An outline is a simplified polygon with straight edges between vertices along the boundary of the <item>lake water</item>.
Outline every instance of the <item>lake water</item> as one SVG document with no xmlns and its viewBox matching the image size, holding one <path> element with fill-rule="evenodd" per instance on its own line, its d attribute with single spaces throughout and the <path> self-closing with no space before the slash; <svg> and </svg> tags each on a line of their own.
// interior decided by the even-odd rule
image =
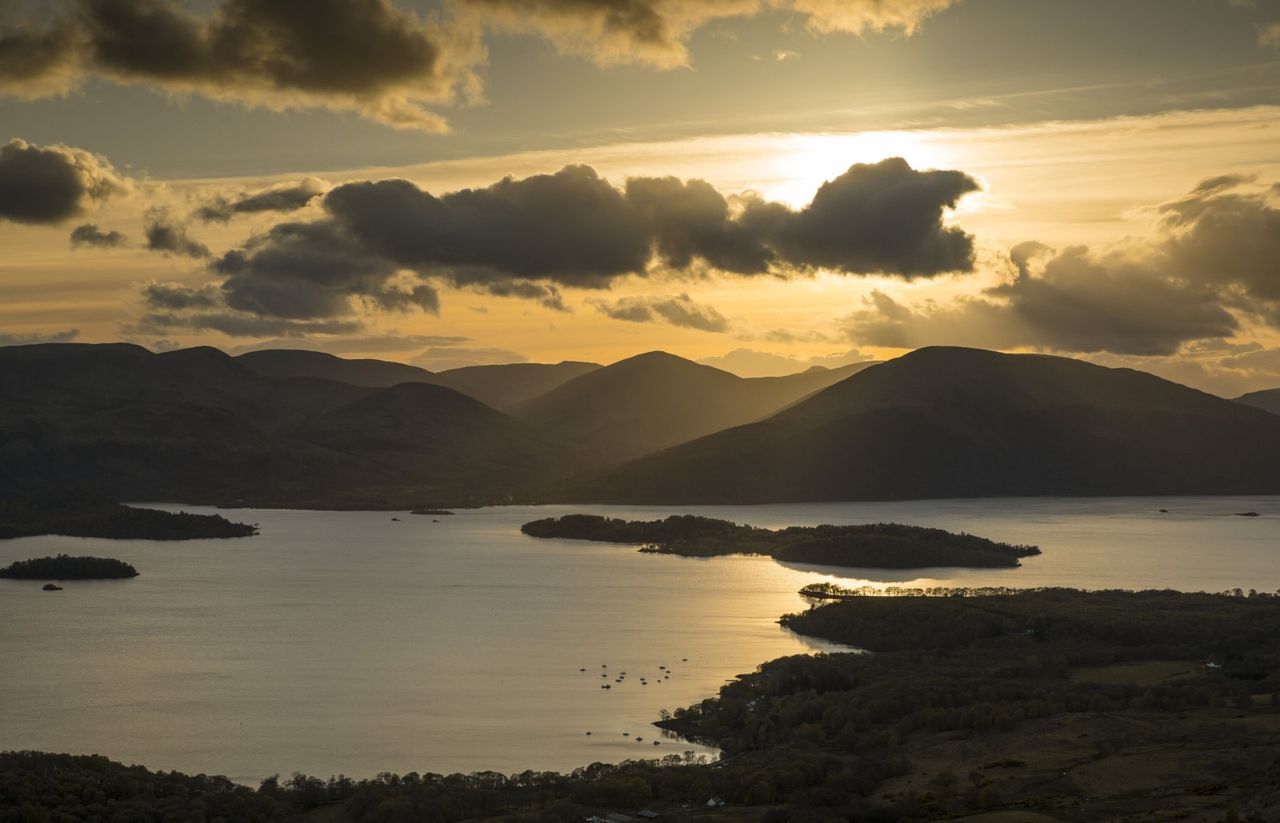
<svg viewBox="0 0 1280 823">
<path fill-rule="evenodd" d="M 42 537 L 0 542 L 0 563 L 61 552 L 111 556 L 133 563 L 143 573 L 136 580 L 68 583 L 61 593 L 43 593 L 39 583 L 0 581 L 0 748 L 96 753 L 161 769 L 227 774 L 247 783 L 276 772 L 370 776 L 378 772 L 567 769 L 588 763 L 678 753 L 695 747 L 661 735 L 649 724 L 660 712 L 710 697 L 724 681 L 771 658 L 829 648 L 778 627 L 778 615 L 803 608 L 798 588 L 828 579 L 846 585 L 979 585 L 1274 590 L 1280 587 L 1280 498 L 1032 499 L 674 508 L 622 507 L 499 507 L 432 517 L 362 512 L 235 511 L 232 519 L 261 523 L 262 534 L 249 539 L 168 543 Z M 763 526 L 891 521 L 947 528 L 1041 547 L 1045 553 L 1011 570 L 934 569 L 905 574 L 784 566 L 763 558 L 690 559 L 640 554 L 631 547 L 523 537 L 522 522 L 572 511 L 647 518 L 688 511 Z"/>
</svg>

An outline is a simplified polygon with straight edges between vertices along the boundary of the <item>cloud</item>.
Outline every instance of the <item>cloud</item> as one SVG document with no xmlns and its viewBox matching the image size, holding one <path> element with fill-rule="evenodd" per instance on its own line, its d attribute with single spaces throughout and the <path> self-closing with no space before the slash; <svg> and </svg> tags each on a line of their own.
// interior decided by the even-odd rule
<svg viewBox="0 0 1280 823">
<path fill-rule="evenodd" d="M 690 298 L 687 293 L 671 297 L 625 297 L 613 302 L 599 299 L 588 300 L 590 304 L 602 313 L 612 318 L 632 322 L 652 322 L 665 321 L 675 326 L 720 333 L 728 331 L 730 322 L 712 306 L 698 303 Z"/>
<path fill-rule="evenodd" d="M 0 31 L 0 87 L 28 96 L 67 91 L 87 76 L 99 75 L 121 83 L 141 84 L 171 92 L 200 94 L 215 99 L 277 109 L 319 107 L 351 111 L 396 128 L 442 131 L 444 120 L 427 105 L 447 104 L 476 83 L 469 68 L 484 56 L 475 32 L 464 26 L 447 27 L 399 9 L 386 0 L 311 0 L 305 4 L 270 0 L 221 0 L 206 17 L 194 14 L 169 0 L 73 0 L 70 10 L 45 28 L 24 21 Z"/>
<path fill-rule="evenodd" d="M 280 223 L 213 262 L 230 307 L 264 316 L 309 320 L 351 313 L 354 301 L 365 300 L 385 308 L 418 306 L 434 311 L 433 292 L 416 297 L 423 284 L 434 283 L 535 300 L 552 309 L 564 310 L 559 287 L 603 289 L 625 276 L 647 276 L 653 268 L 689 274 L 707 267 L 730 274 L 795 276 L 823 267 L 846 273 L 887 273 L 913 278 L 973 268 L 973 239 L 958 228 L 943 226 L 942 214 L 977 184 L 958 171 L 916 171 L 899 158 L 875 164 L 858 164 L 823 187 L 808 207 L 798 210 L 757 197 L 729 198 L 704 181 L 633 177 L 620 190 L 587 166 L 568 166 L 556 173 L 505 179 L 487 187 L 434 195 L 405 180 L 353 182 L 330 190 L 321 201 L 325 216 L 317 221 Z"/>
<path fill-rule="evenodd" d="M 37 146 L 20 139 L 14 139 L 0 147 L 0 220 L 36 225 L 54 225 L 84 214 L 111 196 L 127 193 L 131 188 L 131 183 L 117 172 L 105 158 L 81 149 L 61 145 Z"/>
<path fill-rule="evenodd" d="M 850 339 L 861 344 L 905 348 L 938 343 L 962 343 L 999 348 L 1028 346 L 1057 351 L 1161 357 L 1171 355 L 1187 344 L 1235 335 L 1243 316 L 1280 329 L 1280 210 L 1270 204 L 1277 192 L 1249 175 L 1231 174 L 1203 180 L 1185 197 L 1158 206 L 1161 233 L 1150 243 L 1126 243 L 1104 256 L 1076 246 L 1055 253 L 1038 243 L 1021 244 L 1010 251 L 1011 279 L 978 295 L 965 297 L 944 305 L 907 306 L 878 291 L 872 294 L 863 308 L 847 317 L 845 327 Z"/>
<path fill-rule="evenodd" d="M 148 210 L 144 231 L 147 249 L 165 254 L 197 258 L 207 258 L 211 256 L 211 252 L 207 246 L 188 235 L 186 226 L 176 221 L 163 209 Z"/>
<path fill-rule="evenodd" d="M 78 329 L 69 329 L 60 331 L 45 333 L 8 333 L 0 332 L 0 346 L 9 346 L 51 343 L 65 343 L 77 339 L 80 333 Z"/>
<path fill-rule="evenodd" d="M 1012 256 L 1019 271 L 1013 280 L 986 290 L 981 297 L 965 297 L 946 305 L 929 304 L 919 309 L 902 304 L 877 290 L 866 299 L 866 307 L 846 317 L 845 328 L 850 340 L 858 344 L 894 348 L 962 344 L 993 348 L 1029 347 L 1064 352 L 1107 352 L 1138 355 L 1171 355 L 1186 341 L 1230 336 L 1239 328 L 1236 319 L 1220 305 L 1214 291 L 1169 278 L 1151 267 L 1149 261 L 1131 261 L 1116 257 L 1096 257 L 1083 247 L 1068 248 L 1048 259 L 1039 272 L 1031 272 L 1026 247 L 1018 247 Z"/>
<path fill-rule="evenodd" d="M 251 194 L 243 194 L 234 198 L 219 196 L 197 210 L 194 216 L 205 222 L 227 223 L 237 215 L 267 212 L 291 212 L 303 208 L 314 198 L 324 193 L 327 187 L 322 181 L 316 178 L 306 178 L 298 183 L 274 187 Z"/>
<path fill-rule="evenodd" d="M 148 306 L 155 309 L 171 311 L 180 311 L 194 309 L 214 309 L 221 305 L 220 295 L 216 289 L 210 286 L 193 288 L 173 283 L 150 282 L 142 289 L 142 296 Z"/>
<path fill-rule="evenodd" d="M 126 244 L 126 239 L 124 235 L 114 230 L 107 231 L 101 230 L 96 224 L 83 224 L 72 230 L 69 240 L 72 248 L 90 247 L 105 248 L 115 248 Z"/>
<path fill-rule="evenodd" d="M 814 368 L 835 368 L 853 363 L 866 362 L 873 359 L 857 349 L 851 349 L 842 353 L 804 358 L 746 348 L 738 348 L 720 356 L 705 358 L 698 362 L 728 371 L 746 377 L 780 376 L 798 373 Z"/>
<path fill-rule="evenodd" d="M 145 314 L 135 322 L 123 325 L 121 329 L 123 334 L 149 336 L 161 335 L 177 330 L 202 331 L 214 331 L 230 336 L 257 337 L 265 336 L 304 337 L 317 334 L 328 335 L 350 334 L 362 330 L 362 324 L 354 321 L 299 321 L 260 317 L 225 311 L 182 313 L 153 312 Z"/>
<path fill-rule="evenodd" d="M 521 353 L 499 348 L 471 348 L 451 346 L 434 346 L 412 359 L 411 363 L 434 372 L 479 365 L 499 365 L 528 362 L 528 358 Z"/>
<path fill-rule="evenodd" d="M 1280 245 L 1280 210 L 1270 204 L 1271 191 L 1252 186 L 1252 177 L 1230 176 L 1206 181 L 1185 198 L 1163 205 L 1160 209 L 1167 235 L 1160 249 L 1161 262 L 1172 273 L 1188 280 L 1221 289 L 1237 290 L 1244 299 L 1243 308 L 1267 317 L 1271 325 L 1280 325 Z"/>
<path fill-rule="evenodd" d="M 489 30 L 532 32 L 548 39 L 562 52 L 585 56 L 599 64 L 637 63 L 666 68 L 688 65 L 687 41 L 694 31 L 713 20 L 781 9 L 801 17 L 811 32 L 914 31 L 924 18 L 951 5 L 954 0 L 457 0 L 425 18 L 401 9 L 388 0 L 311 0 L 305 3 L 276 0 L 217 0 L 207 14 L 195 14 L 172 0 L 70 0 L 69 8 L 46 24 L 20 19 L 0 22 L 0 93 L 27 99 L 67 93 L 92 77 L 271 109 L 321 108 L 349 111 L 394 128 L 436 132 L 448 129 L 440 108 L 481 99 L 483 87 L 476 70 L 487 58 L 483 35 Z"/>
<path fill-rule="evenodd" d="M 955 0 L 464 0 L 464 5 L 481 15 L 485 25 L 541 35 L 551 41 L 561 53 L 583 56 L 600 65 L 645 64 L 667 69 L 690 65 L 688 42 L 694 31 L 711 22 L 732 17 L 745 17 L 778 10 L 800 16 L 809 30 L 816 33 L 862 33 L 891 30 L 911 34 L 925 18 L 952 5 Z"/>
</svg>

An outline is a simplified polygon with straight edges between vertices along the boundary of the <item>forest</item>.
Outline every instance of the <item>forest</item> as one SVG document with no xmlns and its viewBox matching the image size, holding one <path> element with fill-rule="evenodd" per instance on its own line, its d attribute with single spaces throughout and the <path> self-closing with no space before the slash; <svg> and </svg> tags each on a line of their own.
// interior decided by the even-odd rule
<svg viewBox="0 0 1280 823">
<path fill-rule="evenodd" d="M 1039 548 L 998 542 L 969 534 L 891 523 L 848 525 L 794 526 L 774 531 L 696 515 L 674 515 L 656 521 L 627 521 L 592 515 L 574 514 L 528 522 L 521 528 L 525 534 L 542 538 L 562 538 L 643 545 L 642 551 L 691 557 L 706 557 L 737 554 L 766 555 L 783 562 L 853 567 L 903 569 L 941 566 L 983 568 L 1020 566 L 1020 559 L 1041 553 Z"/>
<path fill-rule="evenodd" d="M 257 526 L 233 522 L 219 515 L 206 515 L 183 512 L 175 513 L 123 505 L 96 495 L 73 493 L 19 495 L 0 500 L 0 539 L 42 535 L 54 535 L 116 539 L 176 540 L 243 537 L 257 534 Z"/>
</svg>

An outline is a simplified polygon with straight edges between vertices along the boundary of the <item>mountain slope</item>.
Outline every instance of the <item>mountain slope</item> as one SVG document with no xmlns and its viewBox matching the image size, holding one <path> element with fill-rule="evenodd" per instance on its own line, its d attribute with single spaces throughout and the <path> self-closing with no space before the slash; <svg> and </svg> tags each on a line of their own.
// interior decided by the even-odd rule
<svg viewBox="0 0 1280 823">
<path fill-rule="evenodd" d="M 554 364 L 522 363 L 465 367 L 443 371 L 435 374 L 430 382 L 449 387 L 475 398 L 492 407 L 508 413 L 572 379 L 599 369 L 599 364 L 571 361 Z"/>
<path fill-rule="evenodd" d="M 1104 368 L 1066 358 L 1001 354 L 971 349 L 930 348 L 869 368 L 762 422 L 727 430 L 635 461 L 555 490 L 554 497 L 577 501 L 708 503 L 1034 495 L 1107 495 L 1280 493 L 1280 418 L 1136 371 Z"/>
<path fill-rule="evenodd" d="M 746 379 L 709 366 L 699 364 L 662 352 L 652 352 L 633 357 L 575 378 L 518 409 L 517 416 L 550 437 L 594 451 L 602 462 L 630 458 L 765 417 L 840 379 L 841 371 L 812 371 L 786 377 Z"/>
<path fill-rule="evenodd" d="M 1253 392 L 1234 398 L 1236 402 L 1262 409 L 1271 413 L 1280 415 L 1280 389 L 1272 389 Z"/>
<path fill-rule="evenodd" d="M 401 363 L 371 359 L 346 359 L 322 352 L 303 350 L 273 349 L 249 352 L 239 355 L 236 360 L 261 376 L 281 378 L 292 377 L 316 377 L 371 388 L 383 388 L 406 382 L 434 382 L 434 374 L 427 370 Z"/>
<path fill-rule="evenodd" d="M 377 390 L 314 377 L 267 378 L 216 349 L 192 349 L 156 354 L 135 346 L 56 345 L 0 348 L 0 490 L 77 488 L 121 499 L 214 502 L 237 500 L 261 503 L 382 507 L 393 501 L 450 503 L 503 500 L 519 485 L 552 478 L 569 456 L 522 424 L 450 388 L 410 383 Z"/>
</svg>

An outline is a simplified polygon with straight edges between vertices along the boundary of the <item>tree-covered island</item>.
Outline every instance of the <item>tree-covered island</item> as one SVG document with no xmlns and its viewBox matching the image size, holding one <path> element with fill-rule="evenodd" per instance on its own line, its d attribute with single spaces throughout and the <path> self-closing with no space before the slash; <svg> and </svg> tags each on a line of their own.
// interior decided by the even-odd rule
<svg viewBox="0 0 1280 823">
<path fill-rule="evenodd" d="M 781 562 L 852 567 L 900 569 L 943 567 L 997 568 L 1019 566 L 1021 558 L 1040 554 L 1038 547 L 997 542 L 965 533 L 891 523 L 794 527 L 774 530 L 692 515 L 675 515 L 656 521 L 626 521 L 593 515 L 574 514 L 528 522 L 522 526 L 522 533 L 539 538 L 563 538 L 642 545 L 642 551 L 692 557 L 707 557 L 737 554 L 767 555 Z"/>
<path fill-rule="evenodd" d="M 55 556 L 18 561 L 0 569 L 0 578 L 23 580 L 90 580 L 125 579 L 138 576 L 139 572 L 132 565 L 116 559 L 60 554 Z"/>
<path fill-rule="evenodd" d="M 73 494 L 19 496 L 8 500 L 0 500 L 0 539 L 42 535 L 120 539 L 177 540 L 244 537 L 258 534 L 256 525 L 234 522 L 215 514 L 176 513 L 123 505 L 97 496 Z"/>
</svg>

